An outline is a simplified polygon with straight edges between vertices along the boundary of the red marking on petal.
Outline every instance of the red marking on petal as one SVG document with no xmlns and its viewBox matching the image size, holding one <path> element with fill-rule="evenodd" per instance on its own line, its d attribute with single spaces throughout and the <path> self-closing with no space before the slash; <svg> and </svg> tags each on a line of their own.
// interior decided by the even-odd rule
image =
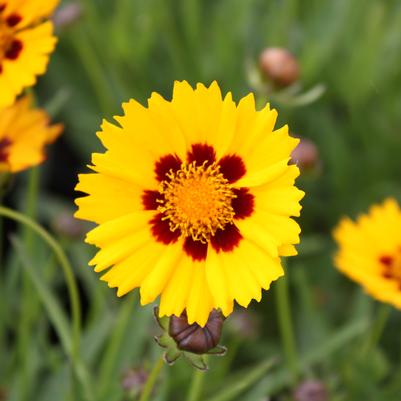
<svg viewBox="0 0 401 401">
<path fill-rule="evenodd" d="M 156 177 L 159 182 L 163 181 L 167 179 L 168 179 L 167 174 L 171 172 L 175 172 L 179 170 L 181 167 L 182 162 L 181 162 L 180 158 L 176 155 L 169 154 L 160 158 L 156 163 L 155 168 Z"/>
<path fill-rule="evenodd" d="M 12 60 L 16 60 L 19 56 L 23 48 L 23 43 L 19 40 L 13 40 L 8 48 L 5 53 L 5 57 L 8 59 Z"/>
<path fill-rule="evenodd" d="M 160 206 L 160 202 L 157 201 L 163 199 L 163 195 L 162 195 L 157 191 L 147 190 L 146 189 L 142 195 L 142 202 L 145 210 L 157 210 L 158 206 Z"/>
<path fill-rule="evenodd" d="M 387 267 L 390 267 L 392 265 L 393 261 L 393 257 L 389 256 L 381 256 L 379 259 L 380 263 L 381 263 Z"/>
<path fill-rule="evenodd" d="M 1 63 L 0 66 L 0 75 L 3 71 L 3 67 Z"/>
<path fill-rule="evenodd" d="M 210 242 L 213 248 L 218 252 L 222 251 L 225 252 L 229 252 L 239 245 L 239 243 L 243 237 L 242 236 L 238 228 L 233 224 L 228 224 L 222 229 L 218 229 L 215 234 L 215 235 L 211 237 Z"/>
<path fill-rule="evenodd" d="M 220 167 L 220 171 L 228 181 L 230 184 L 238 180 L 245 175 L 246 171 L 245 163 L 243 162 L 242 158 L 237 155 L 227 155 L 222 158 L 219 162 Z"/>
<path fill-rule="evenodd" d="M 21 23 L 22 17 L 20 15 L 16 14 L 11 14 L 11 15 L 7 17 L 6 22 L 9 27 L 14 27 L 19 24 L 20 21 Z"/>
<path fill-rule="evenodd" d="M 4 3 L 2 4 L 0 4 L 0 13 L 2 13 L 6 7 L 6 4 Z"/>
<path fill-rule="evenodd" d="M 169 220 L 163 220 L 163 214 L 158 214 L 150 221 L 151 227 L 151 231 L 154 237 L 157 241 L 167 245 L 173 243 L 177 241 L 181 234 L 179 230 L 174 231 L 174 232 L 170 230 Z"/>
<path fill-rule="evenodd" d="M 4 138 L 0 140 L 0 163 L 4 163 L 7 162 L 9 155 L 8 149 L 11 144 L 12 144 L 11 140 L 7 138 Z"/>
<path fill-rule="evenodd" d="M 193 260 L 197 261 L 201 261 L 206 260 L 208 244 L 207 243 L 203 243 L 200 241 L 196 241 L 191 238 L 193 237 L 187 237 L 184 243 L 184 250 L 188 256 L 191 256 Z"/>
<path fill-rule="evenodd" d="M 242 188 L 238 189 L 233 189 L 233 193 L 237 196 L 231 200 L 231 205 L 234 210 L 235 214 L 234 219 L 243 219 L 251 216 L 254 210 L 254 206 L 255 204 L 254 199 L 254 195 L 250 193 L 248 188 Z"/>
<path fill-rule="evenodd" d="M 216 159 L 216 153 L 213 147 L 209 145 L 205 144 L 193 144 L 191 148 L 193 149 L 187 153 L 187 158 L 188 164 L 195 161 L 197 166 L 202 166 L 205 162 L 205 165 L 209 165 L 213 163 Z"/>
</svg>

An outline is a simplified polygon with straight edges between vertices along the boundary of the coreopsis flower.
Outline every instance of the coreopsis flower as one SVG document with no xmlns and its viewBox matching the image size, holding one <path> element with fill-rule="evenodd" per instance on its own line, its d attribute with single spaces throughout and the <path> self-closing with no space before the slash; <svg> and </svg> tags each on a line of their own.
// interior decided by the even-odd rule
<svg viewBox="0 0 401 401">
<path fill-rule="evenodd" d="M 24 88 L 34 85 L 37 77 L 45 72 L 50 54 L 55 47 L 56 39 L 53 35 L 53 23 L 45 20 L 53 11 L 60 0 L 0 0 L 0 108 L 12 104 L 16 96 L 20 94 Z"/>
<path fill-rule="evenodd" d="M 255 110 L 254 96 L 250 93 L 236 105 L 229 92 L 223 99 L 218 84 L 214 82 L 209 88 L 199 83 L 195 90 L 185 81 L 175 83 L 172 100 L 168 101 L 156 93 L 152 94 L 147 108 L 133 100 L 123 105 L 124 116 L 115 118 L 119 126 L 104 121 L 99 137 L 108 151 L 92 156 L 92 173 L 80 175 L 77 189 L 90 195 L 79 199 L 76 217 L 93 221 L 100 225 L 87 235 L 86 242 L 102 248 L 90 263 L 98 273 L 109 269 L 101 278 L 111 287 L 117 287 L 119 297 L 140 286 L 141 304 L 151 303 L 160 295 L 160 316 L 180 316 L 185 309 L 189 324 L 195 322 L 204 327 L 213 308 L 220 309 L 226 317 L 232 312 L 234 300 L 246 308 L 252 299 L 261 300 L 261 289 L 268 289 L 271 283 L 284 274 L 279 257 L 296 254 L 294 244 L 299 242 L 300 227 L 290 216 L 298 216 L 301 208 L 299 202 L 304 194 L 293 185 L 300 170 L 294 165 L 289 165 L 290 153 L 299 141 L 289 136 L 287 126 L 274 130 L 277 113 L 268 106 L 259 112 Z"/>
<path fill-rule="evenodd" d="M 345 217 L 334 231 L 334 236 L 339 246 L 335 261 L 337 268 L 362 286 L 371 295 L 379 301 L 389 303 L 401 309 L 401 210 L 395 199 L 386 199 L 381 205 L 373 205 L 368 214 L 360 216 L 355 222 Z"/>
<path fill-rule="evenodd" d="M 20 99 L 13 105 L 6 108 L 0 109 L 0 173 L 15 173 L 20 171 L 40 164 L 45 158 L 44 146 L 54 141 L 58 137 L 62 130 L 62 125 L 58 124 L 54 125 L 50 125 L 50 121 L 47 114 L 44 110 L 32 108 L 32 100 L 29 95 Z"/>
</svg>

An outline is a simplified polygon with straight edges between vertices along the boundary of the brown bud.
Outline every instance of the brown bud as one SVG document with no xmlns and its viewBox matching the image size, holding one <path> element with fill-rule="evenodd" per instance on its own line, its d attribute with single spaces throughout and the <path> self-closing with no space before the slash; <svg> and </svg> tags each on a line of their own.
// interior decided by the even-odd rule
<svg viewBox="0 0 401 401">
<path fill-rule="evenodd" d="M 134 395 L 141 393 L 142 389 L 148 378 L 148 374 L 143 368 L 139 367 L 139 368 L 130 369 L 125 372 L 122 378 L 121 384 L 124 390 L 130 394 Z"/>
<path fill-rule="evenodd" d="M 73 2 L 65 5 L 57 9 L 53 17 L 53 21 L 56 28 L 64 28 L 69 26 L 79 20 L 82 15 L 82 6 L 77 2 Z"/>
<path fill-rule="evenodd" d="M 313 169 L 317 164 L 319 162 L 319 158 L 318 151 L 316 146 L 313 142 L 306 138 L 302 138 L 297 146 L 293 151 L 291 155 L 292 161 L 295 163 L 303 170 Z"/>
<path fill-rule="evenodd" d="M 197 354 L 204 354 L 217 346 L 220 340 L 224 319 L 220 311 L 213 310 L 210 315 L 206 325 L 202 327 L 195 323 L 189 324 L 187 320 L 187 316 L 185 312 L 179 317 L 173 316 L 170 318 L 169 329 L 169 335 L 173 338 L 177 345 L 178 349 Z"/>
<path fill-rule="evenodd" d="M 306 380 L 298 386 L 294 393 L 294 401 L 328 401 L 328 396 L 326 388 L 323 383 L 317 380 Z"/>
<path fill-rule="evenodd" d="M 72 238 L 81 238 L 87 230 L 87 226 L 85 223 L 74 218 L 72 214 L 66 211 L 62 211 L 56 216 L 52 222 L 52 227 L 54 231 L 61 235 Z"/>
<path fill-rule="evenodd" d="M 297 81 L 299 76 L 299 66 L 296 58 L 287 50 L 283 48 L 266 48 L 260 55 L 259 62 L 261 70 L 266 79 L 271 80 L 276 86 L 285 87 L 290 85 Z"/>
<path fill-rule="evenodd" d="M 229 322 L 229 326 L 235 334 L 242 338 L 251 340 L 257 338 L 259 331 L 260 327 L 260 323 L 257 315 L 249 310 L 239 309 L 234 312 L 230 317 Z"/>
</svg>

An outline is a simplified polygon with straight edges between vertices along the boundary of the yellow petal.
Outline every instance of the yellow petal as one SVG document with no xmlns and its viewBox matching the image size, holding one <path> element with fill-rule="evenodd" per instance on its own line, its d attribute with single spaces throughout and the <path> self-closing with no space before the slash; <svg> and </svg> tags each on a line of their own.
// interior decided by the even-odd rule
<svg viewBox="0 0 401 401">
<path fill-rule="evenodd" d="M 176 244 L 165 246 L 163 253 L 159 255 L 159 258 L 155 265 L 143 281 L 140 289 L 141 299 L 141 304 L 144 305 L 154 301 L 156 297 L 160 295 L 166 286 L 175 269 L 176 266 L 182 256 L 182 243 L 176 243 Z"/>
<path fill-rule="evenodd" d="M 227 316 L 232 312 L 233 308 L 233 298 L 230 293 L 228 285 L 226 272 L 221 259 L 211 247 L 209 247 L 205 268 L 207 282 L 211 291 L 214 302 L 216 308 L 220 308 L 225 316 Z"/>
</svg>

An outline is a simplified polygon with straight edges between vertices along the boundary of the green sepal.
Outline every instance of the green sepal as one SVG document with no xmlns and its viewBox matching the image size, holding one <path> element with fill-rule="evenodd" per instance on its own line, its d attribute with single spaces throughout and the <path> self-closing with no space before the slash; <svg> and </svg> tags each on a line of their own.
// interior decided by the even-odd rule
<svg viewBox="0 0 401 401">
<path fill-rule="evenodd" d="M 164 334 L 160 336 L 155 336 L 154 338 L 158 345 L 164 348 L 168 348 L 170 344 L 170 338 L 166 335 Z"/>
<path fill-rule="evenodd" d="M 155 306 L 153 310 L 155 319 L 158 324 L 163 331 L 164 332 L 168 333 L 169 320 L 170 318 L 166 316 L 160 317 L 159 314 L 159 308 Z"/>
<path fill-rule="evenodd" d="M 177 359 L 181 356 L 182 352 L 176 348 L 174 349 L 170 348 L 164 353 L 163 357 L 166 363 L 170 365 L 173 365 Z"/>
<path fill-rule="evenodd" d="M 203 355 L 200 355 L 188 352 L 182 352 L 182 353 L 192 366 L 202 371 L 206 371 L 208 370 L 208 366 L 205 361 Z"/>
<path fill-rule="evenodd" d="M 228 349 L 224 346 L 217 345 L 216 347 L 208 351 L 207 354 L 212 355 L 220 356 L 224 356 L 226 354 L 227 350 Z"/>
</svg>

